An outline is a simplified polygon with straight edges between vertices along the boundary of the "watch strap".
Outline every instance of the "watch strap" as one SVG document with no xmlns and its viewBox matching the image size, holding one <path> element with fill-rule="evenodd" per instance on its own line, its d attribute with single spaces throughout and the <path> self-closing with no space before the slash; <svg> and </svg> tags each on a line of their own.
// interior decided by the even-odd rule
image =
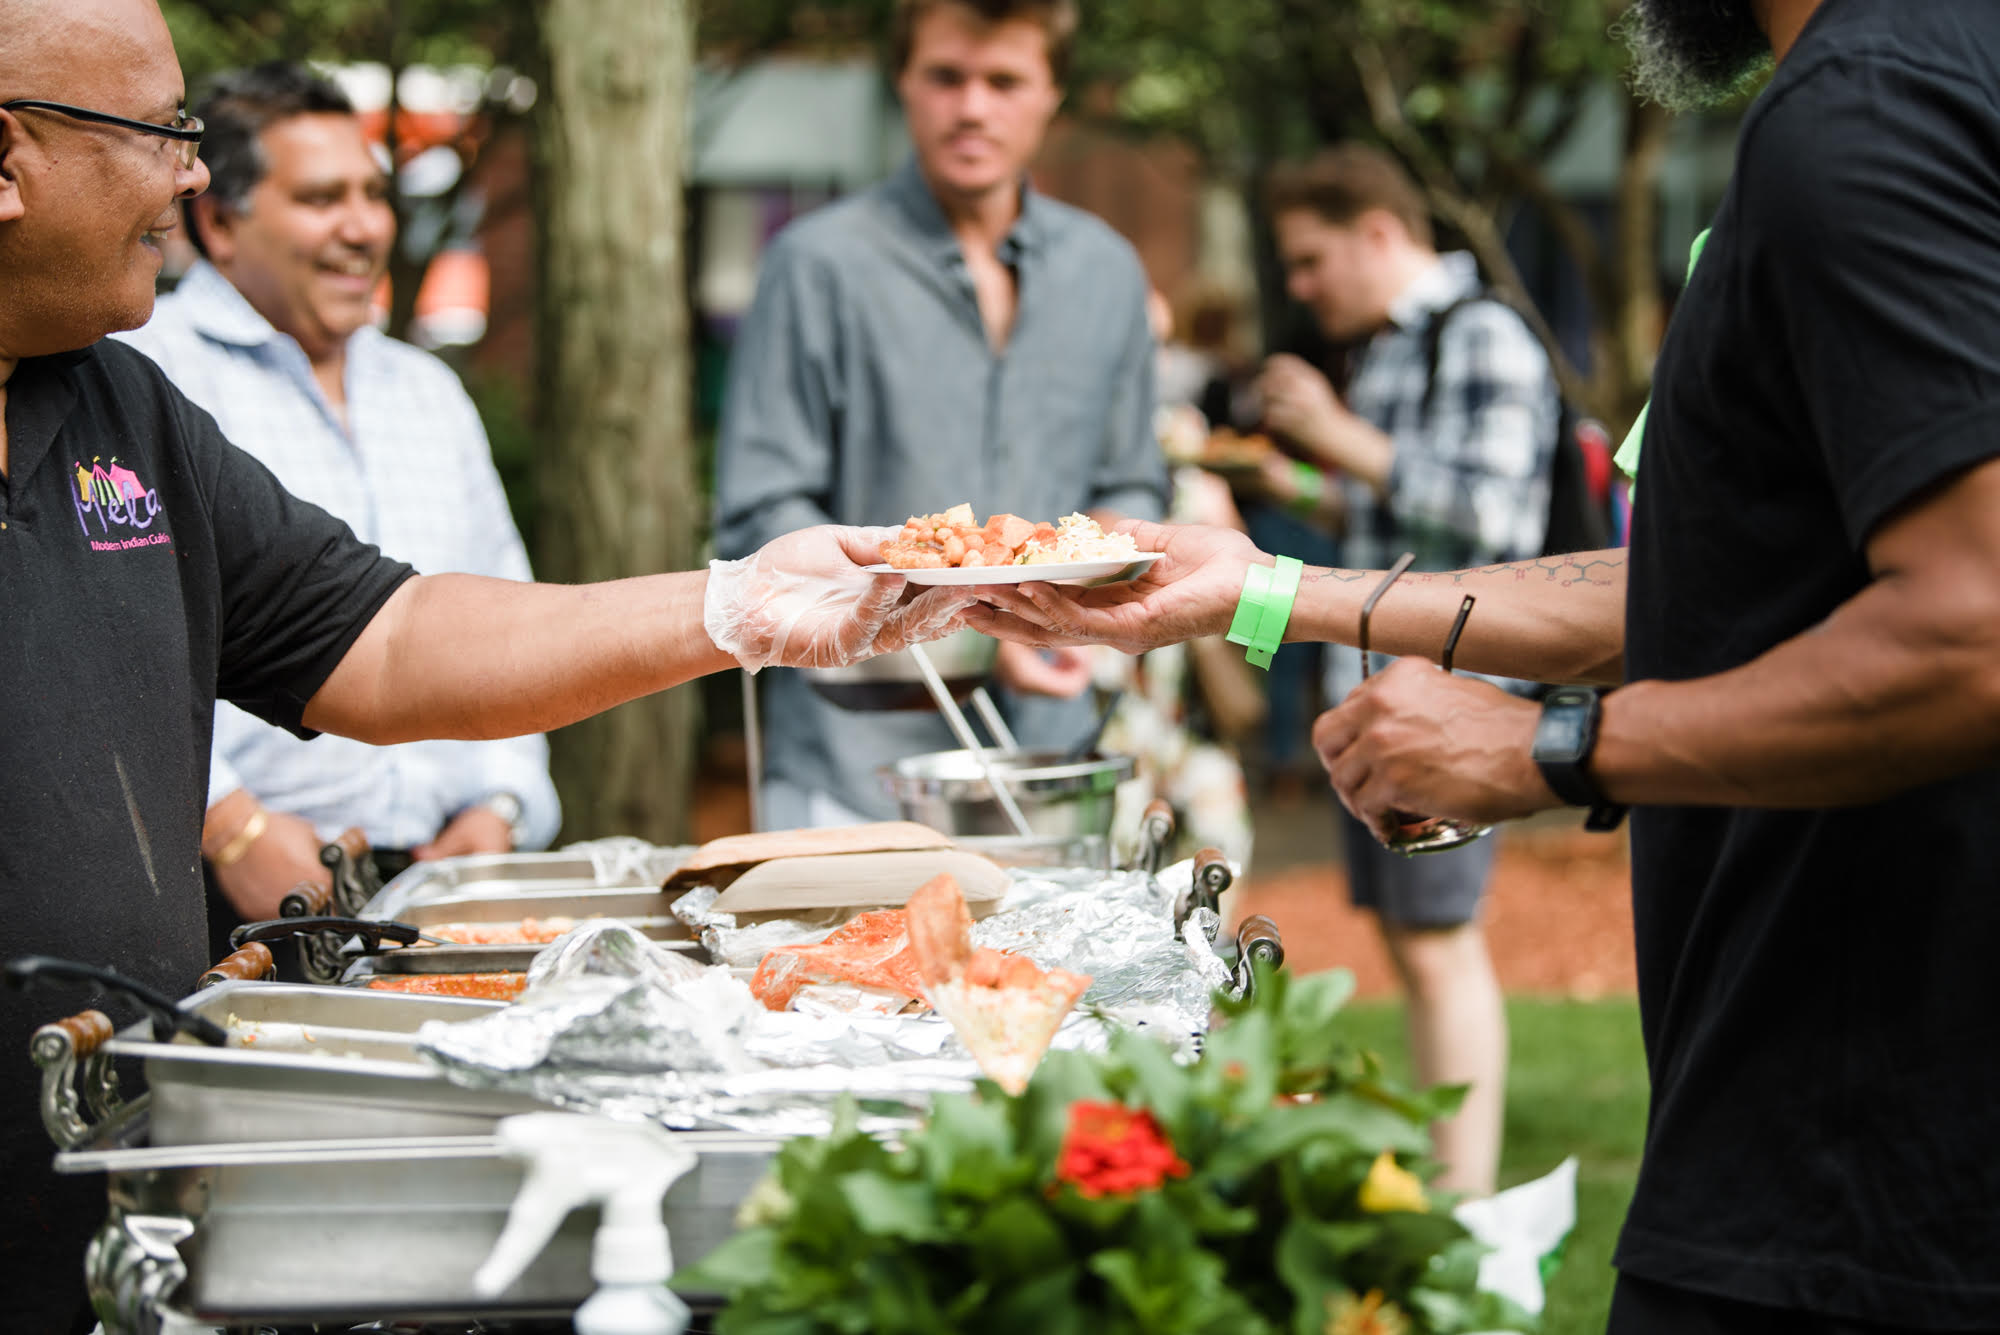
<svg viewBox="0 0 2000 1335">
<path fill-rule="evenodd" d="M 1566 687 L 1544 699 L 1544 713 L 1553 708 L 1581 709 L 1585 712 L 1580 743 L 1571 754 L 1549 755 L 1544 750 L 1538 737 L 1533 758 L 1546 783 L 1565 804 L 1589 809 L 1584 828 L 1593 831 L 1609 831 L 1622 822 L 1628 808 L 1609 799 L 1588 768 L 1597 740 L 1601 703 L 1599 693 L 1591 689 Z"/>
</svg>

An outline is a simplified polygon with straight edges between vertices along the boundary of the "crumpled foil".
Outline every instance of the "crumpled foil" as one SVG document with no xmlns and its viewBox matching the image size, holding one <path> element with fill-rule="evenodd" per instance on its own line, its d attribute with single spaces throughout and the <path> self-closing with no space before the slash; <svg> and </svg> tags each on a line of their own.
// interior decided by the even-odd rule
<svg viewBox="0 0 2000 1335">
<path fill-rule="evenodd" d="M 415 1039 L 418 1050 L 456 1084 L 527 1094 L 555 1105 L 658 1120 L 671 1127 L 786 1135 L 823 1133 L 841 1094 L 859 1098 L 870 1125 L 893 1128 L 921 1115 L 937 1092 L 970 1089 L 978 1070 L 948 1025 L 932 1013 L 883 1014 L 878 1000 L 835 984 L 810 990 L 801 1009 L 772 1013 L 727 965 L 699 966 L 616 921 L 598 920 L 578 926 L 537 956 L 521 1000 L 473 1021 L 425 1024 Z M 974 942 L 1024 954 L 1042 966 L 1090 974 L 1094 983 L 1057 1034 L 1054 1047 L 1102 1052 L 1113 1029 L 1138 1029 L 1191 1056 L 1208 1021 L 1212 993 L 1233 988 L 1230 970 L 1214 951 L 1217 915 L 1202 908 L 1190 915 L 1185 943 L 1174 934 L 1173 911 L 1190 878 L 1191 864 L 1181 863 L 1154 876 L 1074 869 L 1019 871 L 1000 911 L 974 925 Z M 755 964 L 749 928 L 711 910 L 717 892 L 700 886 L 674 904 L 674 912 L 741 969 Z"/>
<path fill-rule="evenodd" d="M 1162 870 L 1156 878 L 1138 871 L 1106 872 L 1081 869 L 1015 873 L 1016 884 L 1003 902 L 1002 911 L 973 925 L 974 943 L 1025 955 L 1044 968 L 1061 968 L 1090 976 L 1093 981 L 1081 1002 L 1117 1015 L 1126 1010 L 1171 1014 L 1174 1031 L 1189 1036 L 1206 1031 L 1212 994 L 1218 990 L 1235 991 L 1233 977 L 1212 946 L 1221 922 L 1214 912 L 1198 908 L 1190 915 L 1185 942 L 1176 936 L 1172 914 L 1192 877 L 1192 862 L 1181 862 Z"/>
<path fill-rule="evenodd" d="M 519 1002 L 471 1021 L 426 1023 L 416 1034 L 416 1049 L 456 1084 L 525 1094 L 559 1106 L 659 1120 L 667 1126 L 790 1135 L 823 1132 L 839 1094 L 853 1094 L 884 1125 L 904 1123 L 920 1113 L 938 1091 L 970 1089 L 978 1070 L 964 1054 L 945 1055 L 952 1031 L 937 1018 L 769 1012 L 728 967 L 697 965 L 614 920 L 595 920 L 564 935 L 537 956 Z"/>
<path fill-rule="evenodd" d="M 768 951 L 784 945 L 818 944 L 849 916 L 846 910 L 829 909 L 801 918 L 770 919 L 739 926 L 737 915 L 712 910 L 721 892 L 713 886 L 696 885 L 672 904 L 669 910 L 698 937 L 714 963 L 736 968 L 755 969 Z"/>
</svg>

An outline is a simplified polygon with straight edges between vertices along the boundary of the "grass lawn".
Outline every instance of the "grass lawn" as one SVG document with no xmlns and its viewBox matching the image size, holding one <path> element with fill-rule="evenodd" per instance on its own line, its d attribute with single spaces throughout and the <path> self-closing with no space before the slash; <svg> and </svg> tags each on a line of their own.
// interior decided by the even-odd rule
<svg viewBox="0 0 2000 1335">
<path fill-rule="evenodd" d="M 1602 1335 L 1614 1276 L 1609 1261 L 1633 1187 L 1643 1140 L 1647 1088 L 1636 1004 L 1630 997 L 1592 1002 L 1516 998 L 1508 1001 L 1511 1053 L 1501 1177 L 1502 1187 L 1541 1176 L 1571 1153 L 1579 1159 L 1577 1224 L 1552 1285 L 1540 1335 Z M 1357 1002 L 1347 1009 L 1357 1041 L 1378 1051 L 1393 1070 L 1408 1076 L 1401 1008 L 1392 1002 Z"/>
</svg>

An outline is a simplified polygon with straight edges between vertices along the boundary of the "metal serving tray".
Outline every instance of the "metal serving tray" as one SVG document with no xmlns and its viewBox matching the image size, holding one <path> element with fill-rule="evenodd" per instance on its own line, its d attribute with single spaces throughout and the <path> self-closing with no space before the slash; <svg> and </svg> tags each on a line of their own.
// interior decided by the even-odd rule
<svg viewBox="0 0 2000 1335">
<path fill-rule="evenodd" d="M 188 1042 L 154 1043 L 145 1024 L 129 1028 L 106 1045 L 110 1053 L 142 1060 L 149 1092 L 152 1144 L 169 1147 L 252 1141 L 487 1134 L 497 1118 L 546 1106 L 522 1096 L 456 1087 L 418 1058 L 409 1040 L 425 1020 L 466 1020 L 488 1013 L 500 1003 L 332 987 L 253 982 L 226 982 L 190 997 L 182 1006 L 226 1027 L 230 1018 L 255 1024 L 299 1025 L 315 1037 L 305 1048 L 211 1047 Z"/>
<path fill-rule="evenodd" d="M 634 867 L 612 867 L 609 878 L 600 872 L 600 864 L 586 854 L 573 851 L 554 851 L 465 856 L 415 863 L 391 880 L 370 902 L 362 916 L 397 917 L 409 906 L 455 900 L 622 886 L 629 887 L 656 886 L 665 878 L 643 875 Z M 692 847 L 655 849 L 655 856 L 662 865 L 677 865 L 693 853 Z"/>
<path fill-rule="evenodd" d="M 512 923 L 527 918 L 618 919 L 668 948 L 687 951 L 705 964 L 708 957 L 686 928 L 667 910 L 678 892 L 670 894 L 655 888 L 605 888 L 592 886 L 527 891 L 394 905 L 385 904 L 389 890 L 363 910 L 362 917 L 389 919 L 422 928 L 460 922 Z M 418 945 L 360 957 L 343 973 L 342 982 L 361 982 L 379 974 L 522 972 L 546 945 Z"/>
<path fill-rule="evenodd" d="M 597 1210 L 574 1211 L 534 1264 L 500 1298 L 478 1299 L 470 1280 L 496 1242 L 525 1171 L 504 1156 L 494 1136 L 480 1135 L 278 1142 L 170 1148 L 118 1147 L 57 1155 L 56 1168 L 66 1174 L 106 1173 L 111 1210 L 92 1250 L 90 1285 L 113 1332 L 150 1329 L 149 1319 L 167 1310 L 217 1324 L 536 1316 L 568 1312 L 590 1294 L 589 1257 Z M 680 1133 L 700 1161 L 668 1193 L 663 1211 L 678 1265 L 698 1260 L 732 1234 L 736 1209 L 767 1169 L 778 1141 L 726 1132 Z"/>
</svg>

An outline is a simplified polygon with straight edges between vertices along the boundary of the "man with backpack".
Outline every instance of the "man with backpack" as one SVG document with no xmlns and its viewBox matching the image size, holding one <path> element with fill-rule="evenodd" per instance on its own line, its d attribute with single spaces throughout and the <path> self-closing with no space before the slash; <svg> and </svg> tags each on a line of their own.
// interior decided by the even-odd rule
<svg viewBox="0 0 2000 1335">
<path fill-rule="evenodd" d="M 1301 501 L 1335 523 L 1344 568 L 1380 569 L 1412 550 L 1417 571 L 1450 570 L 1538 557 L 1549 538 L 1551 479 L 1562 413 L 1548 357 L 1518 313 L 1485 293 L 1470 254 L 1436 252 L 1422 194 L 1398 164 L 1379 150 L 1350 142 L 1274 175 L 1268 201 L 1290 295 L 1307 307 L 1328 339 L 1354 348 L 1353 373 L 1342 394 L 1308 362 L 1286 354 L 1271 358 L 1258 382 L 1265 425 L 1291 442 L 1311 463 L 1290 470 Z M 1500 1142 L 1507 1040 L 1502 1000 L 1477 915 L 1495 851 L 1490 839 L 1415 858 L 1390 852 L 1344 810 L 1340 813 L 1353 901 L 1374 911 L 1407 999 L 1410 1042 L 1418 1080 L 1471 1085 L 1460 1115 L 1437 1128 L 1437 1150 L 1447 1167 L 1442 1186 L 1483 1195 L 1493 1189 Z M 1358 653 L 1329 646 L 1327 698 L 1337 702 L 1362 679 Z"/>
</svg>

